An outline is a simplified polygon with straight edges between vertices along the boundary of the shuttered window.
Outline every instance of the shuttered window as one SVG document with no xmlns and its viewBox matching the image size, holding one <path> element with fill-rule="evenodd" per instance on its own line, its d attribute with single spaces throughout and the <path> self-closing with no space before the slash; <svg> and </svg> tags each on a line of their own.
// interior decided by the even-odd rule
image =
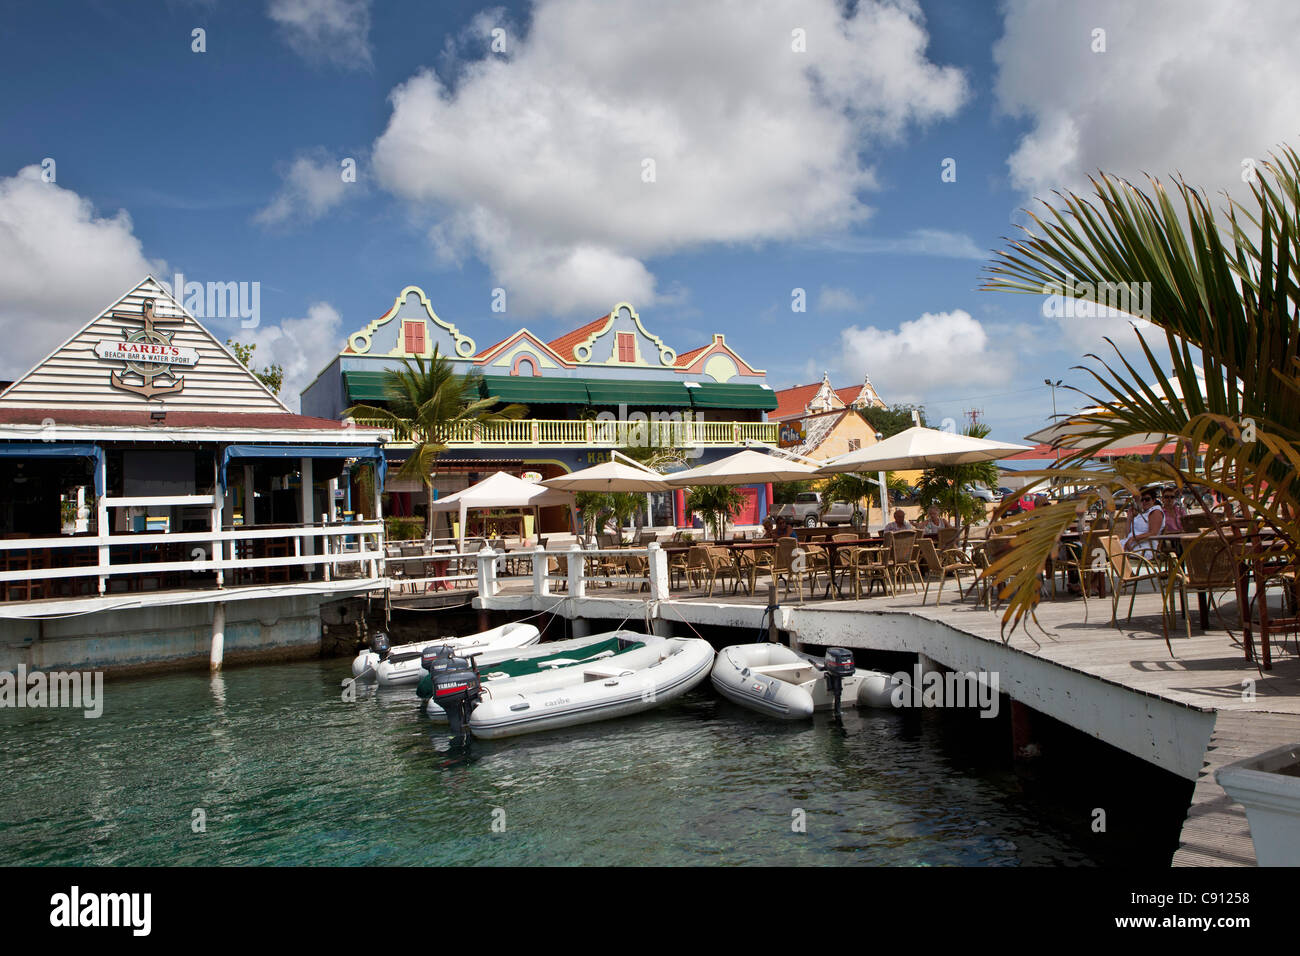
<svg viewBox="0 0 1300 956">
<path fill-rule="evenodd" d="M 408 354 L 419 354 L 425 352 L 425 328 L 423 322 L 403 322 L 404 338 L 404 351 Z"/>
<path fill-rule="evenodd" d="M 635 338 L 632 333 L 622 333 L 617 333 L 618 355 L 618 361 L 628 363 L 636 363 L 636 353 Z"/>
</svg>

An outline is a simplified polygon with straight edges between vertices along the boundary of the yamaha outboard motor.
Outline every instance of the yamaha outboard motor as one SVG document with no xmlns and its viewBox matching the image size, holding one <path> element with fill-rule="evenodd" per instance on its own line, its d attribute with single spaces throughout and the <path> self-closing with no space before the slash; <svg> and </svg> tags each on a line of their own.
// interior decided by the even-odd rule
<svg viewBox="0 0 1300 956">
<path fill-rule="evenodd" d="M 855 667 L 852 652 L 848 649 L 837 647 L 832 647 L 827 649 L 825 657 L 825 676 L 827 691 L 832 695 L 834 713 L 839 717 L 841 710 L 841 698 L 844 680 L 855 673 Z"/>
<path fill-rule="evenodd" d="M 453 656 L 453 649 L 446 645 L 432 645 L 425 647 L 421 655 L 421 665 L 425 672 L 422 676 L 417 686 L 417 694 L 421 700 L 421 711 L 426 710 L 429 702 L 434 696 L 434 684 L 437 673 L 446 669 Z"/>
<path fill-rule="evenodd" d="M 378 657 L 381 663 L 388 658 L 391 648 L 388 636 L 384 631 L 376 631 L 371 639 L 371 648 Z"/>
<path fill-rule="evenodd" d="M 480 676 L 471 662 L 463 658 L 451 657 L 446 659 L 446 667 L 433 674 L 434 700 L 447 713 L 452 734 L 456 738 L 465 737 L 470 716 L 482 697 Z"/>
</svg>

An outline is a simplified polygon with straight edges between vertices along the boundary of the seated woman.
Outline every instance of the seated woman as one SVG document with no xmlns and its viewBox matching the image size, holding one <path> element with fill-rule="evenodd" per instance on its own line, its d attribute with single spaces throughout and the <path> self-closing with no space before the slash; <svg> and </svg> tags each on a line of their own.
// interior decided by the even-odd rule
<svg viewBox="0 0 1300 956">
<path fill-rule="evenodd" d="M 1148 558 L 1154 556 L 1156 548 L 1155 536 L 1164 532 L 1164 514 L 1158 503 L 1156 489 L 1148 488 L 1141 492 L 1140 503 L 1132 519 L 1128 536 L 1124 539 L 1123 546 L 1126 551 L 1135 551 Z"/>
<path fill-rule="evenodd" d="M 950 523 L 943 517 L 937 505 L 931 505 L 925 518 L 920 520 L 916 524 L 918 529 L 924 534 L 931 535 L 936 534 L 939 529 L 951 527 Z"/>
</svg>

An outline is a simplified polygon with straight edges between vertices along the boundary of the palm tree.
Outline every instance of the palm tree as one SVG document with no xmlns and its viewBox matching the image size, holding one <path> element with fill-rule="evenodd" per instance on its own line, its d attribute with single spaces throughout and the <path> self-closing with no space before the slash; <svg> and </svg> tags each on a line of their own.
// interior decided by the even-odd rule
<svg viewBox="0 0 1300 956">
<path fill-rule="evenodd" d="M 1295 556 L 1300 535 L 1300 301 L 1300 227 L 1300 157 L 1284 146 L 1251 183 L 1252 207 L 1229 200 L 1221 221 L 1202 192 L 1176 180 L 1176 203 L 1159 180 L 1151 179 L 1148 191 L 1108 174 L 1093 180 L 1094 199 L 1058 192 L 1059 206 L 1047 204 L 1044 218 L 1030 214 L 1035 231 L 998 254 L 984 288 L 1037 295 L 1056 293 L 1113 306 L 1118 282 L 1141 294 L 1142 317 L 1164 333 L 1172 372 L 1139 335 L 1141 359 L 1131 360 L 1108 339 L 1113 358 L 1089 355 L 1094 389 L 1078 389 L 1093 408 L 1072 418 L 1071 449 L 1035 483 L 1056 479 L 1096 489 L 1083 502 L 1107 501 L 1113 491 L 1158 481 L 1222 495 L 1276 533 L 1280 551 Z M 1008 522 L 1016 536 L 1012 551 L 994 564 L 990 572 L 1008 599 L 1003 634 L 1033 612 L 1039 593 L 1038 576 L 1060 533 L 1075 516 L 1071 502 L 1031 511 Z M 1092 464 L 1101 449 L 1145 434 L 1167 436 L 1170 459 Z"/>
<path fill-rule="evenodd" d="M 723 485 L 690 487 L 685 503 L 689 510 L 703 513 L 707 524 L 714 534 L 715 541 L 720 540 L 725 534 L 728 517 L 734 517 L 746 503 L 746 499 L 735 486 Z"/>
<path fill-rule="evenodd" d="M 983 502 L 964 490 L 970 484 L 981 484 L 990 489 L 998 487 L 999 472 L 996 465 L 991 462 L 974 463 L 933 467 L 926 470 L 919 485 L 919 502 L 923 512 L 936 503 L 943 513 L 951 515 L 959 526 L 983 520 L 986 514 Z M 985 439 L 992 429 L 987 425 L 973 422 L 961 431 L 964 436 Z"/>
<path fill-rule="evenodd" d="M 402 367 L 387 370 L 385 385 L 387 407 L 361 404 L 351 406 L 345 413 L 349 417 L 370 419 L 381 426 L 393 428 L 397 436 L 409 439 L 415 447 L 397 473 L 400 477 L 421 480 L 426 487 L 427 501 L 426 538 L 433 536 L 433 473 L 437 457 L 446 450 L 455 433 L 468 425 L 474 428 L 522 418 L 526 411 L 525 406 L 513 404 L 492 412 L 497 400 L 493 398 L 479 399 L 482 376 L 478 371 L 458 374 L 449 360 L 441 356 L 436 346 L 428 363 L 421 357 L 403 359 Z"/>
</svg>

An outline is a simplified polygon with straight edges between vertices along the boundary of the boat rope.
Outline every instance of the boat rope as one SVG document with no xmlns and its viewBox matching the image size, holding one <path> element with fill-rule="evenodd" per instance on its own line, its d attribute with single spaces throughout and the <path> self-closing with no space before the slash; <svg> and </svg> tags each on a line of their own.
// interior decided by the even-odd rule
<svg viewBox="0 0 1300 956">
<path fill-rule="evenodd" d="M 672 609 L 677 620 L 685 624 L 694 633 L 696 637 L 702 640 L 707 640 L 694 626 L 694 625 L 683 617 L 675 610 L 671 604 L 663 601 L 647 601 L 646 606 L 647 632 L 651 630 L 650 622 L 652 606 L 657 610 L 661 612 L 666 609 Z"/>
</svg>

